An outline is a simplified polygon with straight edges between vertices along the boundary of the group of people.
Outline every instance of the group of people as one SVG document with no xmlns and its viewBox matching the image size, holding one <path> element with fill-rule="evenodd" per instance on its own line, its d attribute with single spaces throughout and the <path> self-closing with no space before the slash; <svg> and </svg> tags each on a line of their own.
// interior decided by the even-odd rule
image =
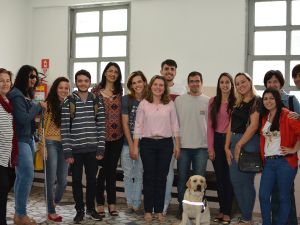
<svg viewBox="0 0 300 225">
<path fill-rule="evenodd" d="M 218 78 L 216 96 L 211 98 L 203 94 L 203 75 L 195 70 L 187 75 L 187 86 L 174 83 L 178 64 L 170 58 L 161 63 L 160 75 L 153 76 L 149 83 L 142 71 L 133 71 L 127 81 L 128 94 L 123 96 L 122 77 L 119 65 L 113 62 L 108 63 L 104 69 L 100 83 L 90 91 L 91 75 L 87 70 L 78 70 L 75 75 L 75 83 L 77 90 L 70 94 L 69 80 L 65 77 L 59 77 L 54 81 L 44 102 L 34 102 L 34 92 L 39 81 L 38 72 L 33 66 L 25 65 L 20 68 L 12 86 L 12 73 L 6 69 L 0 68 L 0 224 L 6 225 L 6 209 L 8 192 L 14 185 L 15 205 L 14 223 L 18 225 L 35 225 L 36 221 L 27 215 L 26 207 L 34 176 L 33 164 L 35 149 L 34 135 L 36 130 L 35 117 L 43 113 L 39 130 L 41 152 L 45 161 L 45 194 L 47 202 L 48 220 L 60 223 L 64 218 L 54 210 L 61 200 L 67 184 L 68 166 L 72 174 L 72 187 L 76 212 L 74 222 L 79 223 L 86 217 L 96 220 L 100 220 L 107 215 L 105 209 L 106 201 L 110 216 L 119 216 L 116 204 L 116 171 L 120 157 L 124 175 L 124 186 L 127 203 L 127 213 L 144 213 L 144 221 L 151 221 L 154 213 L 160 222 L 164 221 L 171 198 L 174 175 L 174 166 L 177 161 L 178 181 L 178 218 L 182 212 L 182 202 L 190 170 L 195 174 L 205 176 L 208 158 L 212 161 L 217 180 L 217 188 L 220 210 L 214 221 L 224 224 L 230 224 L 232 203 L 235 196 L 242 215 L 237 224 L 250 225 L 256 194 L 254 184 L 255 173 L 240 172 L 238 162 L 241 149 L 247 146 L 261 152 L 264 164 L 260 185 L 259 194 L 263 225 L 278 224 L 297 224 L 294 190 L 294 181 L 297 171 L 298 163 L 297 152 L 300 147 L 300 106 L 296 97 L 289 95 L 283 90 L 284 78 L 281 72 L 277 70 L 268 71 L 264 78 L 265 90 L 261 98 L 257 96 L 251 77 L 246 73 L 238 73 L 234 78 L 228 73 L 222 73 Z M 296 65 L 291 74 L 296 84 L 300 89 L 300 65 Z M 84 201 L 82 180 L 84 167 L 86 176 L 86 196 Z M 142 190 L 144 206 L 142 207 Z"/>
</svg>

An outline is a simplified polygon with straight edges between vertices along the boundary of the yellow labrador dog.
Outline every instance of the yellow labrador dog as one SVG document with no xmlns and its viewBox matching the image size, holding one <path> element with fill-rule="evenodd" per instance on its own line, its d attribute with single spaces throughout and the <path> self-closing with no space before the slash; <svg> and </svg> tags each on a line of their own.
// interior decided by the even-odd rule
<svg viewBox="0 0 300 225">
<path fill-rule="evenodd" d="M 186 184 L 187 188 L 184 195 L 183 206 L 182 220 L 180 224 L 181 225 L 185 225 L 189 224 L 188 221 L 192 219 L 195 219 L 195 224 L 198 225 L 209 225 L 210 223 L 210 213 L 209 209 L 207 205 L 207 202 L 204 197 L 205 190 L 207 186 L 206 181 L 206 180 L 203 176 L 197 175 L 195 175 L 190 177 Z"/>
</svg>

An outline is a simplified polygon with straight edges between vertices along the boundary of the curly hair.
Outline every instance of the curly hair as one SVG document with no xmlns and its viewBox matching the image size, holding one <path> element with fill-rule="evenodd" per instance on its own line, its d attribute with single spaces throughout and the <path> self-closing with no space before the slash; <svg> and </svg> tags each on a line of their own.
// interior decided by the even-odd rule
<svg viewBox="0 0 300 225">
<path fill-rule="evenodd" d="M 65 82 L 69 83 L 69 80 L 65 77 L 58 77 L 53 83 L 51 87 L 48 95 L 45 101 L 46 101 L 48 106 L 46 111 L 52 113 L 53 117 L 53 121 L 58 128 L 60 128 L 61 124 L 61 102 L 58 97 L 57 92 L 58 87 L 61 82 Z"/>
<path fill-rule="evenodd" d="M 164 92 L 161 97 L 161 102 L 165 105 L 169 103 L 170 102 L 169 91 L 169 90 L 166 79 L 162 76 L 160 75 L 156 75 L 152 77 L 148 86 L 148 90 L 147 94 L 145 98 L 148 102 L 153 103 L 153 94 L 151 90 L 151 86 L 152 87 L 154 82 L 158 79 L 163 81 L 164 83 Z"/>
</svg>

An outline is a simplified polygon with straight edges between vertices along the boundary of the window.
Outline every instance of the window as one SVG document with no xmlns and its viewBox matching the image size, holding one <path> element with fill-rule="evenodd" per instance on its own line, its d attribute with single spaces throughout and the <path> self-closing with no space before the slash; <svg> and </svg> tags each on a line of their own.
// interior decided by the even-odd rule
<svg viewBox="0 0 300 225">
<path fill-rule="evenodd" d="M 258 90 L 264 90 L 263 77 L 268 70 L 280 70 L 285 77 L 285 82 L 284 89 L 292 94 L 295 94 L 296 87 L 291 76 L 291 71 L 295 65 L 300 63 L 300 0 L 249 0 L 248 11 L 248 28 L 249 32 L 248 37 L 248 44 L 247 67 L 249 73 L 252 74 L 254 84 Z"/>
<path fill-rule="evenodd" d="M 81 69 L 85 69 L 91 73 L 91 81 L 93 86 L 99 83 L 104 69 L 108 62 L 112 61 L 118 63 L 121 69 L 122 75 L 122 84 L 125 81 L 129 70 L 129 51 L 128 47 L 129 39 L 129 4 L 122 4 L 120 5 L 106 6 L 102 5 L 85 8 L 71 8 L 70 11 L 71 31 L 70 36 L 71 43 L 70 51 L 69 68 L 70 80 L 74 87 L 75 80 L 74 76 L 77 71 Z"/>
</svg>

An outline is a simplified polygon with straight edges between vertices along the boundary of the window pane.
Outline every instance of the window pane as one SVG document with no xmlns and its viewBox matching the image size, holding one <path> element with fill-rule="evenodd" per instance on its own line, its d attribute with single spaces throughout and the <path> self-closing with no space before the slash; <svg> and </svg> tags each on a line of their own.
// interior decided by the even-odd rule
<svg viewBox="0 0 300 225">
<path fill-rule="evenodd" d="M 99 37 L 79 37 L 81 38 L 76 38 L 76 45 L 75 43 L 76 49 L 76 58 L 83 58 L 94 57 L 98 57 L 99 55 Z"/>
<path fill-rule="evenodd" d="M 104 11 L 103 14 L 103 30 L 104 32 L 117 31 L 123 31 L 127 30 L 127 9 L 122 9 L 118 10 L 112 10 Z"/>
<path fill-rule="evenodd" d="M 298 64 L 300 64 L 300 60 L 296 61 L 291 61 L 290 64 L 290 86 L 295 86 L 292 76 L 292 71 L 295 65 L 296 66 Z"/>
<path fill-rule="evenodd" d="M 264 85 L 263 80 L 265 73 L 270 70 L 280 70 L 284 75 L 285 67 L 284 61 L 254 61 L 253 64 L 253 81 L 254 85 Z"/>
<path fill-rule="evenodd" d="M 125 75 L 126 77 L 125 70 L 125 62 L 123 61 L 116 61 L 115 64 L 116 62 L 119 66 L 121 71 L 122 79 L 121 77 L 121 82 L 124 83 L 125 81 Z M 105 68 L 105 66 L 110 62 L 101 62 L 100 67 L 100 75 L 101 77 L 103 72 Z M 101 80 L 101 79 L 102 78 L 98 79 Z"/>
<path fill-rule="evenodd" d="M 300 1 L 292 1 L 292 25 L 300 25 Z"/>
<path fill-rule="evenodd" d="M 291 54 L 294 55 L 300 55 L 300 30 L 296 30 L 298 31 L 292 31 L 291 34 Z"/>
<path fill-rule="evenodd" d="M 254 41 L 255 45 L 254 54 L 257 55 L 284 55 L 286 52 L 286 32 L 284 31 L 265 31 L 261 32 L 255 32 Z"/>
<path fill-rule="evenodd" d="M 99 11 L 95 11 L 91 12 L 81 12 L 76 14 L 76 33 L 86 33 L 95 32 L 99 32 Z"/>
<path fill-rule="evenodd" d="M 122 56 L 126 56 L 126 36 L 122 35 L 124 36 L 105 36 L 103 37 L 103 41 L 102 50 L 103 48 L 102 56 L 105 57 L 113 57 Z"/>
<path fill-rule="evenodd" d="M 255 26 L 269 26 L 286 25 L 286 2 L 284 1 L 280 1 L 276 2 L 256 2 L 255 5 Z"/>
<path fill-rule="evenodd" d="M 91 82 L 93 83 L 97 83 L 97 63 L 95 62 L 77 62 L 75 63 L 74 64 L 74 71 L 73 69 L 74 73 L 73 75 L 74 77 L 74 83 L 75 81 L 75 76 L 76 72 L 82 69 L 87 70 L 91 75 Z"/>
</svg>

